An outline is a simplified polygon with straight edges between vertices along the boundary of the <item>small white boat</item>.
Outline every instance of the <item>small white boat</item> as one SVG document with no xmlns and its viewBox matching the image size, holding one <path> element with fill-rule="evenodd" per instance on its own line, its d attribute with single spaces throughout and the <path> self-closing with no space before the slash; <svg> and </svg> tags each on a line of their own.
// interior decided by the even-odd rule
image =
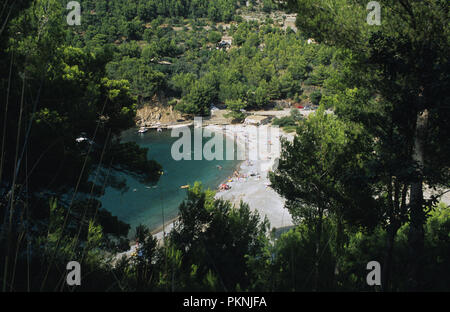
<svg viewBox="0 0 450 312">
<path fill-rule="evenodd" d="M 162 132 L 163 131 L 162 128 L 158 128 L 157 131 L 158 132 Z"/>
<path fill-rule="evenodd" d="M 138 133 L 142 133 L 142 134 L 147 132 L 149 130 L 147 128 L 143 127 L 141 127 L 138 131 Z"/>
<path fill-rule="evenodd" d="M 86 142 L 92 145 L 94 142 L 91 140 L 85 137 L 80 137 L 76 139 L 77 144 L 78 143 L 81 143 Z"/>
</svg>

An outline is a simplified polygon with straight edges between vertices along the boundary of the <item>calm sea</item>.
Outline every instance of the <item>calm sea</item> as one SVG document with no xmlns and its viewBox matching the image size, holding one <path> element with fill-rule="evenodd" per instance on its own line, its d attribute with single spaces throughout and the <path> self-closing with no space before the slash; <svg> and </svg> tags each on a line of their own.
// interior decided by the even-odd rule
<svg viewBox="0 0 450 312">
<path fill-rule="evenodd" d="M 177 216 L 179 206 L 186 197 L 186 190 L 179 188 L 184 185 L 192 185 L 196 181 L 201 181 L 204 186 L 214 189 L 230 175 L 240 162 L 236 160 L 216 160 L 211 161 L 203 160 L 187 160 L 175 161 L 171 155 L 172 144 L 179 139 L 171 137 L 171 130 L 165 130 L 161 132 L 150 130 L 144 134 L 138 134 L 135 128 L 122 133 L 122 142 L 136 142 L 142 147 L 148 148 L 148 159 L 153 159 L 162 165 L 164 173 L 157 184 L 151 186 L 140 183 L 131 176 L 121 174 L 120 177 L 125 178 L 128 188 L 125 192 L 111 188 L 107 188 L 104 195 L 101 199 L 104 208 L 123 221 L 131 225 L 130 234 L 134 233 L 135 227 L 140 224 L 146 225 L 153 230 Z M 191 144 L 193 157 L 194 142 L 193 144 L 194 131 L 202 131 L 201 128 L 190 128 L 192 137 Z M 226 151 L 225 136 L 224 138 L 224 159 Z M 207 142 L 210 138 L 203 138 L 203 142 Z M 223 170 L 217 169 L 218 164 Z"/>
</svg>

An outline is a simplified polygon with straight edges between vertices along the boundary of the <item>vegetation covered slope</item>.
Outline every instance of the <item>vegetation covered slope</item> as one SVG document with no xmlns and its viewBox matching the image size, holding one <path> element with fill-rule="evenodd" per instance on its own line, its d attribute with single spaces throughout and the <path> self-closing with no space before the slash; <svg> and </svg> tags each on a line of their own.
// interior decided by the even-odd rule
<svg viewBox="0 0 450 312">
<path fill-rule="evenodd" d="M 306 86 L 308 96 L 315 88 L 321 87 L 329 72 L 334 53 L 332 48 L 313 44 L 308 45 L 305 37 L 289 28 L 282 28 L 279 23 L 283 24 L 283 13 L 278 13 L 277 21 L 270 18 L 245 22 L 234 10 L 251 13 L 260 10 L 260 6 L 247 8 L 243 2 L 229 1 L 194 1 L 183 4 L 184 10 L 176 10 L 178 1 L 158 1 L 157 8 L 152 1 L 114 1 L 107 4 L 101 1 L 83 2 L 82 24 L 72 28 L 68 38 L 72 45 L 90 50 L 106 49 L 112 58 L 106 67 L 109 79 L 128 79 L 131 93 L 138 97 L 139 104 L 149 103 L 156 95 L 185 114 L 209 115 L 210 106 L 240 99 L 244 102 L 241 108 L 259 108 L 269 106 L 273 100 L 289 98 L 299 102 Z M 218 48 L 217 43 L 224 39 L 231 43 L 231 49 Z M 221 14 L 217 19 L 210 16 L 211 8 L 217 8 Z M 143 8 L 148 6 L 155 15 L 143 14 Z M 189 8 L 200 6 L 208 7 L 205 11 Z M 274 7 L 265 4 L 266 11 L 271 12 Z M 225 14 L 229 6 L 233 14 Z"/>
</svg>

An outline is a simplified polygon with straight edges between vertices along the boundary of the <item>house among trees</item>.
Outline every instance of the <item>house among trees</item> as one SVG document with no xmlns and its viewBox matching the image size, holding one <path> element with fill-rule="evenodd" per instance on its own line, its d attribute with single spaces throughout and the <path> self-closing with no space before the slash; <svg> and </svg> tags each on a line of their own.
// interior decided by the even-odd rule
<svg viewBox="0 0 450 312">
<path fill-rule="evenodd" d="M 244 123 L 247 125 L 256 125 L 256 126 L 268 124 L 270 122 L 270 118 L 267 116 L 263 116 L 253 115 L 246 118 Z"/>
<path fill-rule="evenodd" d="M 227 50 L 231 48 L 232 42 L 233 41 L 232 37 L 226 36 L 225 35 L 219 43 L 218 42 L 216 48 L 218 49 Z"/>
<path fill-rule="evenodd" d="M 224 50 L 228 50 L 231 46 L 231 44 L 229 42 L 225 41 L 220 41 L 222 42 L 217 43 L 216 49 L 220 50 L 220 49 Z"/>
</svg>

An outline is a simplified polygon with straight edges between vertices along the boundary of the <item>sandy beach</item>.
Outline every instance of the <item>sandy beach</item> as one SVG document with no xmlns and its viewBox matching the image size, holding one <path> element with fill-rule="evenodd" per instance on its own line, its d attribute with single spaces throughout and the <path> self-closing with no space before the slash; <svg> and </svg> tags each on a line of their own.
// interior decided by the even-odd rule
<svg viewBox="0 0 450 312">
<path fill-rule="evenodd" d="M 242 162 L 237 169 L 239 177 L 231 177 L 222 183 L 229 186 L 230 190 L 217 191 L 216 198 L 221 198 L 230 201 L 235 205 L 239 205 L 241 200 L 249 205 L 251 211 L 258 211 L 262 218 L 267 217 L 272 228 L 279 229 L 292 226 L 293 222 L 288 210 L 284 208 L 285 200 L 270 187 L 270 182 L 268 178 L 268 172 L 275 169 L 276 162 L 280 155 L 281 147 L 280 142 L 281 136 L 292 142 L 294 135 L 286 133 L 276 127 L 265 125 L 258 127 L 238 124 L 236 125 L 208 125 L 203 129 L 216 133 L 220 133 L 234 139 L 237 144 L 241 149 L 240 159 Z M 164 231 L 167 235 L 171 230 L 178 218 L 174 218 L 151 233 L 160 241 L 164 236 Z"/>
<path fill-rule="evenodd" d="M 284 208 L 285 200 L 270 187 L 270 182 L 268 178 L 268 172 L 275 169 L 277 161 L 280 156 L 280 138 L 284 137 L 288 140 L 292 140 L 294 135 L 284 133 L 277 128 L 269 125 L 258 126 L 260 127 L 239 124 L 237 125 L 217 126 L 211 125 L 204 128 L 216 132 L 223 133 L 230 138 L 234 138 L 239 146 L 244 149 L 245 155 L 239 169 L 238 176 L 230 177 L 226 184 L 231 187 L 229 190 L 218 191 L 215 197 L 227 200 L 238 206 L 241 200 L 247 203 L 252 211 L 256 211 L 260 214 L 262 218 L 267 217 L 272 228 L 278 229 L 291 226 L 293 225 L 292 219 L 287 209 Z"/>
<path fill-rule="evenodd" d="M 241 200 L 249 205 L 251 211 L 258 211 L 262 218 L 267 217 L 272 228 L 280 229 L 285 227 L 289 227 L 293 225 L 292 219 L 287 209 L 284 208 L 285 200 L 270 187 L 270 182 L 268 178 L 268 172 L 275 169 L 277 160 L 280 156 L 281 147 L 280 142 L 281 136 L 292 142 L 294 135 L 282 132 L 279 128 L 268 125 L 258 126 L 260 127 L 239 124 L 222 126 L 216 125 L 210 125 L 203 128 L 211 132 L 220 133 L 234 139 L 241 150 L 240 158 L 242 162 L 237 170 L 240 177 L 231 177 L 222 183 L 229 186 L 230 190 L 217 191 L 216 198 L 221 198 L 230 201 L 235 205 L 239 205 Z M 178 218 L 174 218 L 151 233 L 160 241 L 164 236 L 164 231 L 167 235 L 171 230 Z"/>
</svg>

